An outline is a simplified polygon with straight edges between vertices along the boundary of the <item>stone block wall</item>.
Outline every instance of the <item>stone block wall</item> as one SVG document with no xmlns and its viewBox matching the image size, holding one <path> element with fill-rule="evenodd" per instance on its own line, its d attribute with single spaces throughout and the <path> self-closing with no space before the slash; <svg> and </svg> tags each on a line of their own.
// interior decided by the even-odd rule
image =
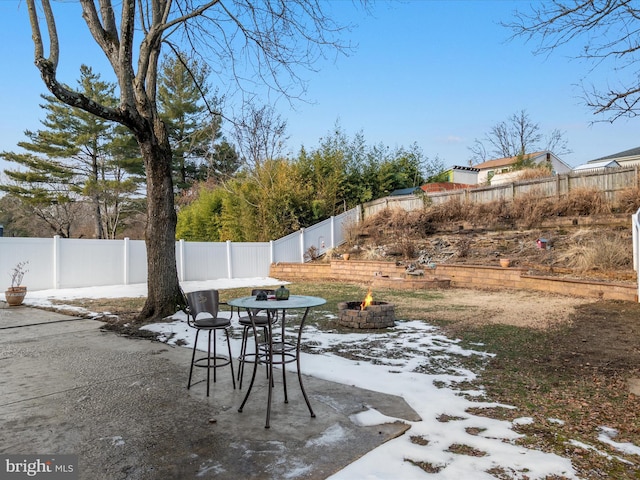
<svg viewBox="0 0 640 480">
<path fill-rule="evenodd" d="M 629 284 L 576 280 L 557 277 L 547 277 L 527 275 L 525 269 L 481 266 L 438 264 L 434 271 L 427 270 L 424 277 L 406 277 L 404 266 L 398 266 L 393 262 L 353 260 L 336 260 L 329 263 L 312 263 L 306 264 L 280 263 L 271 265 L 270 273 L 271 277 L 293 282 L 333 281 L 351 283 L 358 283 L 374 287 L 386 287 L 394 289 L 424 289 L 453 287 L 483 289 L 493 289 L 506 288 L 545 292 L 563 295 L 589 298 L 638 302 L 638 286 Z"/>
</svg>

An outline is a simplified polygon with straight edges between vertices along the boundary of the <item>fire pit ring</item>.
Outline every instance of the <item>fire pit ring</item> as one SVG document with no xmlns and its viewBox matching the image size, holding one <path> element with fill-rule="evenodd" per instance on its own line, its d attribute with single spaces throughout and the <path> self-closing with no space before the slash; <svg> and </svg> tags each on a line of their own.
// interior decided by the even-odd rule
<svg viewBox="0 0 640 480">
<path fill-rule="evenodd" d="M 395 305 L 391 303 L 385 302 L 374 301 L 364 309 L 361 309 L 362 302 L 356 301 L 351 302 L 344 302 L 338 303 L 338 323 L 342 326 L 359 329 L 376 329 L 393 327 L 395 324 Z"/>
</svg>

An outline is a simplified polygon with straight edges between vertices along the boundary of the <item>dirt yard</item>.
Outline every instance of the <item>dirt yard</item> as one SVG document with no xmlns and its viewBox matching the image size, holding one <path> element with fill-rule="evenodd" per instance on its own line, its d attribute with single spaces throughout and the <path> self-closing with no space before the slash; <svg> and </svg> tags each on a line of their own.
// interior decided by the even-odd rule
<svg viewBox="0 0 640 480">
<path fill-rule="evenodd" d="M 444 292 L 444 298 L 433 302 L 439 317 L 450 322 L 447 330 L 455 333 L 472 326 L 495 324 L 507 325 L 551 332 L 550 342 L 553 346 L 551 355 L 546 360 L 549 368 L 580 370 L 592 371 L 625 377 L 640 377 L 640 303 L 612 301 L 599 301 L 533 292 L 513 291 L 483 291 L 456 289 Z M 453 309 L 451 305 L 462 307 Z M 636 393 L 640 396 L 640 388 Z"/>
</svg>

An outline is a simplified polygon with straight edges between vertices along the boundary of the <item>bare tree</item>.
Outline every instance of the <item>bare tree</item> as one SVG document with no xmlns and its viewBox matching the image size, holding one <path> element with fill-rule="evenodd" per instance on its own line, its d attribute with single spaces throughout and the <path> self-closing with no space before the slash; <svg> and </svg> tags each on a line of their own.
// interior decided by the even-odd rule
<svg viewBox="0 0 640 480">
<path fill-rule="evenodd" d="M 557 129 L 553 130 L 546 136 L 541 133 L 540 125 L 532 121 L 525 109 L 519 112 L 512 114 L 507 120 L 498 123 L 492 127 L 483 140 L 476 139 L 473 146 L 468 148 L 472 153 L 472 161 L 479 163 L 487 161 L 487 152 L 497 158 L 518 156 L 542 150 L 552 151 L 557 155 L 571 153 L 567 148 L 567 143 L 562 132 Z"/>
<path fill-rule="evenodd" d="M 115 106 L 104 105 L 65 85 L 58 77 L 60 47 L 57 16 L 50 0 L 26 0 L 35 50 L 35 63 L 48 90 L 63 102 L 125 126 L 132 132 L 139 146 L 146 172 L 147 214 L 146 240 L 148 271 L 148 296 L 140 318 L 163 317 L 174 313 L 179 290 L 175 253 L 176 214 L 174 204 L 172 176 L 172 154 L 166 127 L 159 115 L 157 105 L 158 66 L 163 46 L 169 46 L 174 50 L 189 50 L 193 56 L 199 56 L 229 83 L 234 83 L 246 92 L 252 84 L 256 89 L 266 85 L 287 96 L 300 95 L 294 90 L 302 85 L 297 74 L 297 67 L 311 67 L 316 59 L 328 49 L 343 49 L 336 39 L 343 29 L 324 14 L 325 5 L 318 0 L 263 1 L 241 0 L 195 2 L 191 0 L 125 0 L 121 2 L 81 0 L 82 17 L 93 38 L 108 60 L 116 76 L 120 102 Z M 41 22 L 46 28 L 44 35 Z"/>
<path fill-rule="evenodd" d="M 241 122 L 236 123 L 234 135 L 242 161 L 251 168 L 259 167 L 264 161 L 274 159 L 281 155 L 288 138 L 286 134 L 287 122 L 269 105 L 258 107 L 251 104 L 246 108 L 247 112 Z"/>
<path fill-rule="evenodd" d="M 585 60 L 595 68 L 606 68 L 610 76 L 609 85 L 602 87 L 586 86 L 583 82 L 584 102 L 597 114 L 606 114 L 608 120 L 612 122 L 621 117 L 633 117 L 637 115 L 640 104 L 640 82 L 637 70 L 640 52 L 640 10 L 638 3 L 628 0 L 555 0 L 539 2 L 539 7 L 532 7 L 529 12 L 517 12 L 514 21 L 503 24 L 514 32 L 514 36 L 523 37 L 528 40 L 537 39 L 539 43 L 534 53 L 549 54 L 567 44 L 582 44 L 575 58 Z"/>
</svg>

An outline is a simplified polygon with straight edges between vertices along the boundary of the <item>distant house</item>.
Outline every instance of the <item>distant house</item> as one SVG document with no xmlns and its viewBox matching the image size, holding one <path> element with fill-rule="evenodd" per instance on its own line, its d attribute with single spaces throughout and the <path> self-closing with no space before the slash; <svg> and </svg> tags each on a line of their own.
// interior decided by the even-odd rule
<svg viewBox="0 0 640 480">
<path fill-rule="evenodd" d="M 431 193 L 442 192 L 461 189 L 472 188 L 478 187 L 474 184 L 467 184 L 447 182 L 433 182 L 422 185 L 421 188 L 425 193 Z"/>
<path fill-rule="evenodd" d="M 513 171 L 513 167 L 520 160 L 519 156 L 508 157 L 490 160 L 473 166 L 478 169 L 478 184 L 488 184 L 495 175 L 504 174 Z M 541 151 L 525 155 L 528 161 L 537 165 L 545 165 L 550 163 L 551 167 L 550 171 L 552 175 L 571 172 L 572 168 L 561 160 L 550 151 Z"/>
<path fill-rule="evenodd" d="M 399 189 L 393 191 L 388 194 L 388 196 L 400 196 L 411 195 L 417 193 L 422 193 L 421 187 L 411 187 L 407 188 Z"/>
<path fill-rule="evenodd" d="M 573 171 L 579 173 L 583 172 L 603 170 L 603 169 L 619 167 L 622 165 L 615 160 L 601 160 L 597 161 L 592 161 L 578 166 L 573 169 Z"/>
<path fill-rule="evenodd" d="M 587 162 L 587 164 L 593 164 L 598 162 L 607 161 L 616 161 L 620 166 L 624 167 L 631 166 L 640 165 L 640 146 L 632 149 L 627 150 L 614 154 L 603 157 Z"/>
<path fill-rule="evenodd" d="M 474 167 L 462 166 L 454 166 L 442 174 L 446 176 L 446 181 L 453 184 L 476 185 L 478 182 L 478 177 L 479 169 Z"/>
</svg>

